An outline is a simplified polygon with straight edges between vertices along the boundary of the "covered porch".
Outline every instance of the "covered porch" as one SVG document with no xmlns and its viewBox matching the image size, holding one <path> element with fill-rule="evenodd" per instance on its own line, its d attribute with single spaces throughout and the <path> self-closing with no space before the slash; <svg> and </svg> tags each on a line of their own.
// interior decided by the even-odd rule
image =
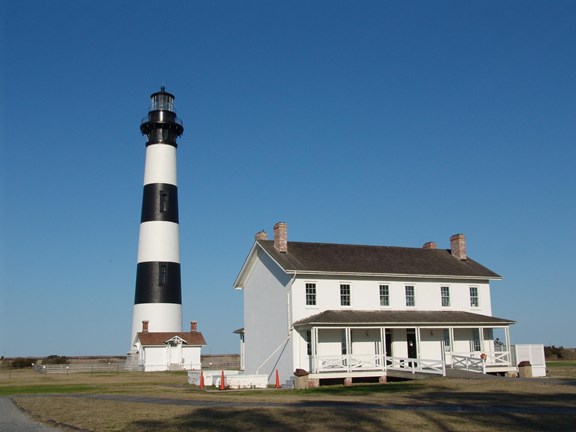
<svg viewBox="0 0 576 432">
<path fill-rule="evenodd" d="M 448 367 L 483 373 L 493 373 L 517 370 L 511 363 L 509 328 L 512 321 L 465 312 L 441 311 L 326 311 L 294 324 L 302 345 L 298 361 L 300 368 L 309 371 L 312 378 L 324 379 L 331 378 L 382 377 L 393 371 L 445 375 Z M 501 343 L 494 338 L 495 329 L 500 329 L 504 339 Z"/>
</svg>

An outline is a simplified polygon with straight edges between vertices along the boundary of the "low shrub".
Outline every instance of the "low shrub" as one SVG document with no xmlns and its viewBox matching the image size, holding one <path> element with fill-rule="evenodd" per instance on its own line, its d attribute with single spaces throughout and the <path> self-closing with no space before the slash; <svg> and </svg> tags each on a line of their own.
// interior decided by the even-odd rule
<svg viewBox="0 0 576 432">
<path fill-rule="evenodd" d="M 50 355 L 43 359 L 42 362 L 43 365 L 56 365 L 69 364 L 70 362 L 68 358 L 66 356 Z"/>
<path fill-rule="evenodd" d="M 32 358 L 24 358 L 20 357 L 18 358 L 14 358 L 10 363 L 10 367 L 13 369 L 22 369 L 32 367 L 33 364 L 36 363 L 36 359 Z"/>
</svg>

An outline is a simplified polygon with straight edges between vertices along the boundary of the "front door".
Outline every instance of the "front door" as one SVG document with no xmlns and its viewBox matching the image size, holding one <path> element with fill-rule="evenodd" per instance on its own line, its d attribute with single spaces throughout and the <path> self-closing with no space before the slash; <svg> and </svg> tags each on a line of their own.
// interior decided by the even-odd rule
<svg viewBox="0 0 576 432">
<path fill-rule="evenodd" d="M 386 329 L 385 334 L 385 355 L 391 357 L 392 355 L 392 336 L 391 331 L 390 329 Z"/>
<path fill-rule="evenodd" d="M 417 358 L 417 357 L 416 334 L 415 329 L 408 329 L 406 330 L 407 334 L 407 346 L 408 358 Z"/>
</svg>

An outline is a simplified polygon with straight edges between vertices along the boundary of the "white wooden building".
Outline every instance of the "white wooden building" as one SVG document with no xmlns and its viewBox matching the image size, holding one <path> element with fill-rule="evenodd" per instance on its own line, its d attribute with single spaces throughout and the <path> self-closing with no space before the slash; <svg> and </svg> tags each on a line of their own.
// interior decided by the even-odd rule
<svg viewBox="0 0 576 432">
<path fill-rule="evenodd" d="M 467 256 L 464 235 L 452 235 L 450 249 L 438 249 L 434 243 L 427 243 L 421 248 L 394 247 L 295 242 L 287 242 L 287 224 L 280 222 L 274 226 L 274 240 L 268 240 L 265 232 L 259 232 L 234 284 L 234 288 L 244 290 L 244 327 L 241 333 L 243 364 L 247 374 L 266 373 L 272 383 L 277 368 L 283 382 L 290 380 L 296 369 L 304 369 L 315 380 L 334 378 L 350 380 L 362 377 L 385 377 L 392 369 L 445 374 L 445 367 L 464 368 L 481 372 L 501 372 L 517 370 L 511 363 L 509 328 L 513 321 L 492 316 L 490 281 L 502 278 Z M 495 331 L 502 335 L 503 343 L 495 343 Z"/>
<path fill-rule="evenodd" d="M 191 322 L 191 330 L 188 332 L 148 332 L 148 321 L 143 321 L 142 331 L 137 333 L 134 341 L 135 351 L 131 354 L 133 363 L 132 367 L 136 367 L 140 370 L 147 371 L 192 370 L 201 370 L 201 349 L 202 345 L 206 345 L 203 335 L 197 331 L 197 324 L 195 321 Z"/>
</svg>

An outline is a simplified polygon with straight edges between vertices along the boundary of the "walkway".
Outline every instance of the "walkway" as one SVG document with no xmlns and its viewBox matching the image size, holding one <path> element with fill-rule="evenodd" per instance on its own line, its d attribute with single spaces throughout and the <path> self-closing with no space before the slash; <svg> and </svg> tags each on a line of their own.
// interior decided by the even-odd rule
<svg viewBox="0 0 576 432">
<path fill-rule="evenodd" d="M 9 397 L 0 397 L 0 431 L 13 432 L 52 432 L 61 431 L 59 429 L 52 427 L 33 421 L 30 417 L 19 410 Z"/>
</svg>

